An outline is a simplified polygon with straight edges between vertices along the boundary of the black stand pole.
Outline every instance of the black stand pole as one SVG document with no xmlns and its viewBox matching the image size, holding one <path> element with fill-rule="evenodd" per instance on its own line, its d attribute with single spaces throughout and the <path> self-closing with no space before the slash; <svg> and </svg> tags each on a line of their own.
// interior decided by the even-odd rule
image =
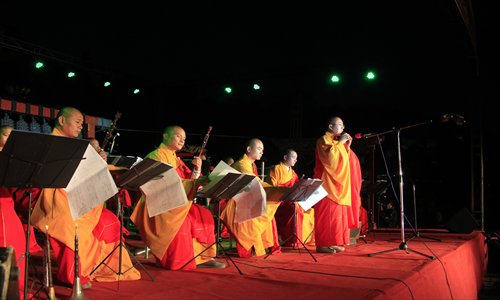
<svg viewBox="0 0 500 300">
<path fill-rule="evenodd" d="M 29 264 L 30 266 L 29 260 L 30 254 L 29 250 L 30 246 L 30 240 L 31 232 L 30 228 L 31 218 L 32 196 L 32 187 L 29 187 L 26 193 L 28 196 L 28 214 L 27 218 L 26 241 L 26 247 L 24 256 L 25 260 L 25 266 L 24 287 L 24 299 L 29 299 L 27 298 L 28 292 L 28 287 L 27 289 L 28 284 Z M 33 298 L 37 296 L 41 291 L 44 291 L 47 298 L 50 299 L 50 294 L 47 290 L 48 286 L 49 288 L 48 281 L 48 277 L 45 283 L 39 279 L 41 285 L 35 293 L 33 293 Z M 50 256 L 50 251 L 45 254 Z M 50 273 L 45 275 L 50 276 Z"/>
<path fill-rule="evenodd" d="M 401 242 L 399 247 L 391 249 L 369 254 L 367 255 L 370 257 L 391 252 L 398 250 L 404 250 L 408 254 L 411 252 L 413 252 L 426 257 L 430 259 L 434 259 L 434 256 L 428 255 L 412 249 L 408 247 L 405 237 L 404 218 L 405 220 L 404 208 L 403 189 L 404 185 L 403 180 L 403 175 L 401 157 L 401 150 L 400 133 L 401 129 L 397 129 L 397 144 L 398 156 L 399 178 L 399 187 L 400 209 L 401 236 Z M 407 127 L 413 127 L 421 124 L 417 124 L 412 126 Z"/>
<path fill-rule="evenodd" d="M 293 233 L 282 242 L 282 246 L 286 244 L 286 242 L 292 239 L 293 238 L 295 238 L 309 254 L 313 259 L 316 263 L 318 261 L 317 260 L 310 251 L 305 245 L 302 240 L 298 237 L 297 232 L 297 202 L 292 202 L 293 206 L 294 206 L 293 217 Z M 266 259 L 271 255 L 272 255 L 275 250 L 273 250 L 263 258 Z M 300 249 L 297 245 L 297 248 L 300 252 Z"/>
<path fill-rule="evenodd" d="M 138 264 L 150 278 L 153 281 L 155 281 L 154 277 L 151 275 L 132 253 L 128 250 L 123 242 L 123 210 L 122 199 L 117 195 L 117 210 L 119 213 L 120 226 L 119 235 L 119 242 L 117 246 L 94 268 L 90 274 L 91 275 L 103 264 L 114 272 L 118 277 L 118 290 L 119 288 L 119 276 L 124 274 L 128 271 L 133 268 L 135 264 Z M 118 249 L 119 251 L 119 260 L 118 271 L 114 270 L 109 266 L 104 262 Z M 123 247 L 127 251 L 132 260 L 134 261 L 131 267 L 123 272 L 122 271 L 122 261 Z"/>
<path fill-rule="evenodd" d="M 220 217 L 220 199 L 217 199 L 217 217 L 216 215 L 217 221 L 217 234 L 215 238 L 215 242 L 214 242 L 207 247 L 202 251 L 188 261 L 180 268 L 181 270 L 188 265 L 188 264 L 201 255 L 213 246 L 216 245 L 216 255 L 218 258 L 218 254 L 219 248 L 227 259 L 228 258 L 242 276 L 243 274 L 232 258 L 227 254 L 223 246 L 220 242 L 220 228 L 221 224 Z"/>
<path fill-rule="evenodd" d="M 412 187 L 413 196 L 414 210 L 414 225 L 415 223 L 414 231 L 411 236 L 407 239 L 408 241 L 416 237 L 420 238 L 424 238 L 432 240 L 439 242 L 441 242 L 441 240 L 437 238 L 422 236 L 418 230 L 417 219 L 416 197 L 416 191 L 415 184 L 413 184 Z"/>
</svg>

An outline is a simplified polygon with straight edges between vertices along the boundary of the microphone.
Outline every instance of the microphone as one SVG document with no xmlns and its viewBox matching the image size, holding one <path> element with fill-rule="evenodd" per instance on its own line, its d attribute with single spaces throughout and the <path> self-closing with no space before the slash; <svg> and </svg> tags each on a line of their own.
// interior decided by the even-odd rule
<svg viewBox="0 0 500 300">
<path fill-rule="evenodd" d="M 372 137 L 373 136 L 377 134 L 373 133 L 367 133 L 363 134 L 361 133 L 357 133 L 353 136 L 357 139 L 360 139 Z"/>
</svg>

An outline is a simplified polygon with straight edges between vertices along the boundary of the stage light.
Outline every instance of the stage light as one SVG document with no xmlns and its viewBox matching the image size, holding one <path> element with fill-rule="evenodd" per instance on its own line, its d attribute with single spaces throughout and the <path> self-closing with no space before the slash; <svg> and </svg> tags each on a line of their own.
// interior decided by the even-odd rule
<svg viewBox="0 0 500 300">
<path fill-rule="evenodd" d="M 370 80 L 375 80 L 376 78 L 376 73 L 373 71 L 368 71 L 365 75 L 365 77 L 366 79 L 372 81 Z"/>
<path fill-rule="evenodd" d="M 232 93 L 232 91 L 231 87 L 226 87 L 225 86 L 224 91 L 228 94 Z"/>
<path fill-rule="evenodd" d="M 334 84 L 339 84 L 341 80 L 340 76 L 337 74 L 332 74 L 331 78 L 330 76 L 330 81 Z"/>
<path fill-rule="evenodd" d="M 104 87 L 109 87 L 111 84 L 111 82 L 107 81 L 105 82 L 104 83 Z"/>
<path fill-rule="evenodd" d="M 257 84 L 253 84 L 253 89 L 256 90 L 260 90 L 260 86 Z"/>
<path fill-rule="evenodd" d="M 68 78 L 72 78 L 76 76 L 76 73 L 71 71 L 69 72 L 68 72 L 67 76 Z"/>
<path fill-rule="evenodd" d="M 139 94 L 140 93 L 140 89 L 134 89 L 133 94 Z"/>
<path fill-rule="evenodd" d="M 35 68 L 38 69 L 42 69 L 44 67 L 44 63 L 40 61 L 37 61 L 35 64 Z"/>
</svg>

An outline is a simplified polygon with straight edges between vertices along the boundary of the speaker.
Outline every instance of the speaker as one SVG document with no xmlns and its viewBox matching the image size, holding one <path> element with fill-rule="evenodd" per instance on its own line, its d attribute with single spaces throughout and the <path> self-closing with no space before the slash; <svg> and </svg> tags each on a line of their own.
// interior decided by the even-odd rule
<svg viewBox="0 0 500 300">
<path fill-rule="evenodd" d="M 0 299 L 19 299 L 19 288 L 18 284 L 19 270 L 16 264 L 15 255 L 13 247 L 0 247 Z"/>
<path fill-rule="evenodd" d="M 478 222 L 474 218 L 472 214 L 465 208 L 460 209 L 453 217 L 449 219 L 445 225 L 448 230 L 453 233 L 466 233 L 466 234 L 470 233 L 479 227 Z"/>
</svg>

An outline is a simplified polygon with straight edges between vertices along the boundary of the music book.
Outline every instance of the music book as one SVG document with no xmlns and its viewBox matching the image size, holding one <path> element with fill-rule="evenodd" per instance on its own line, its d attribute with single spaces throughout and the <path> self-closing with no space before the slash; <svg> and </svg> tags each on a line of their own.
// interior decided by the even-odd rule
<svg viewBox="0 0 500 300">
<path fill-rule="evenodd" d="M 187 195 L 181 180 L 175 169 L 172 168 L 167 171 L 157 176 L 140 186 L 140 190 L 144 196 L 149 217 L 153 217 L 162 213 L 184 205 L 188 203 Z"/>
<path fill-rule="evenodd" d="M 280 200 L 285 201 L 297 202 L 306 212 L 309 209 L 326 196 L 327 194 L 326 190 L 322 186 L 322 180 L 318 179 L 300 179 L 297 184 L 291 187 L 290 190 L 281 197 Z"/>
<path fill-rule="evenodd" d="M 68 201 L 71 213 L 74 220 L 78 219 L 94 208 L 103 203 L 118 193 L 117 187 L 107 167 L 107 164 L 89 143 L 84 154 L 84 158 L 78 166 L 70 181 L 65 189 L 67 193 Z"/>
<path fill-rule="evenodd" d="M 149 158 L 145 158 L 145 159 L 136 164 L 134 167 L 127 171 L 116 180 L 117 186 L 133 190 L 138 190 L 140 186 L 146 183 L 152 179 L 173 168 L 173 167 L 167 164 Z"/>
<path fill-rule="evenodd" d="M 241 223 L 250 219 L 261 216 L 265 213 L 266 203 L 266 194 L 262 186 L 255 175 L 243 174 L 231 167 L 221 160 L 209 176 L 210 182 L 202 189 L 201 193 L 204 194 L 210 191 L 212 196 L 218 196 L 217 198 L 223 198 L 228 199 L 233 198 L 236 203 L 236 213 L 234 218 L 235 222 Z M 211 198 L 207 196 L 205 198 Z"/>
<path fill-rule="evenodd" d="M 237 194 L 251 182 L 255 177 L 251 175 L 238 173 L 228 173 L 222 177 L 218 179 L 216 183 L 206 190 L 202 190 L 201 193 L 202 196 L 207 198 L 218 199 L 224 198 L 225 199 L 229 199 L 233 197 Z"/>
</svg>

